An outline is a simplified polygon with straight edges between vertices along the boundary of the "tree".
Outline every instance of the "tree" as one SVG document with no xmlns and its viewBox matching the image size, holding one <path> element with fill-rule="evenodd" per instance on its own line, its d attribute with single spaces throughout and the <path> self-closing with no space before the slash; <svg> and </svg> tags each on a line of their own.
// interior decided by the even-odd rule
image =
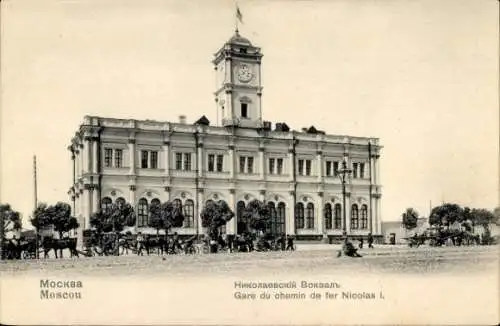
<svg viewBox="0 0 500 326">
<path fill-rule="evenodd" d="M 269 206 L 265 203 L 256 199 L 248 203 L 243 212 L 242 215 L 244 219 L 248 219 L 251 228 L 257 231 L 265 231 L 269 224 L 270 220 L 270 211 Z"/>
<path fill-rule="evenodd" d="M 90 225 L 95 228 L 98 233 L 115 232 L 121 232 L 127 226 L 131 227 L 135 225 L 136 217 L 134 209 L 129 203 L 119 205 L 115 203 L 107 210 L 101 210 L 97 212 L 92 214 L 90 218 Z"/>
<path fill-rule="evenodd" d="M 417 211 L 412 208 L 407 208 L 405 212 L 402 215 L 402 223 L 403 227 L 407 230 L 411 230 L 416 228 L 417 227 L 418 217 L 419 215 Z"/>
<path fill-rule="evenodd" d="M 2 235 L 6 232 L 8 232 L 14 230 L 18 230 L 22 228 L 22 224 L 21 217 L 19 212 L 13 210 L 9 204 L 0 204 L 0 216 L 2 221 L 1 226 L 3 231 Z"/>
<path fill-rule="evenodd" d="M 79 227 L 79 223 L 75 217 L 71 216 L 71 207 L 68 203 L 58 202 L 54 207 L 52 219 L 52 225 L 54 226 L 54 230 L 59 233 L 60 238 L 62 238 L 64 233 L 68 232 Z"/>
<path fill-rule="evenodd" d="M 5 233 L 14 230 L 18 230 L 22 228 L 22 223 L 21 218 L 19 212 L 13 210 L 9 204 L 0 204 L 0 257 L 3 257 L 3 241 L 5 237 Z"/>
<path fill-rule="evenodd" d="M 168 234 L 169 230 L 174 227 L 182 227 L 184 220 L 184 216 L 181 210 L 178 206 L 173 204 L 170 200 L 159 205 L 155 205 L 153 204 L 150 208 L 151 216 L 149 226 L 156 228 L 157 232 L 161 229 L 165 230 L 165 233 Z"/>
<path fill-rule="evenodd" d="M 464 210 L 460 206 L 456 204 L 447 203 L 433 208 L 430 215 L 429 220 L 430 225 L 447 226 L 452 224 L 456 221 L 461 223 L 464 219 Z"/>
<path fill-rule="evenodd" d="M 160 230 L 165 228 L 165 221 L 163 218 L 162 209 L 162 205 L 155 202 L 152 202 L 149 210 L 150 216 L 149 222 L 149 226 L 154 228 L 157 230 L 157 234 L 158 234 Z"/>
<path fill-rule="evenodd" d="M 110 224 L 113 231 L 117 232 L 121 232 L 126 226 L 131 227 L 135 225 L 136 221 L 136 215 L 134 209 L 130 203 L 120 204 L 114 203 L 109 211 L 106 215 L 107 215 L 108 224 Z"/>
<path fill-rule="evenodd" d="M 493 212 L 494 218 L 493 223 L 497 225 L 499 225 L 500 223 L 500 207 L 496 207 Z"/>
<path fill-rule="evenodd" d="M 37 231 L 52 224 L 52 209 L 48 205 L 44 203 L 39 203 L 33 214 L 33 216 L 30 220 L 31 224 L 35 227 Z"/>
<path fill-rule="evenodd" d="M 106 217 L 101 210 L 97 212 L 93 213 L 90 217 L 89 223 L 91 227 L 95 229 L 98 234 L 105 232 L 106 226 L 105 227 L 106 221 Z"/>
<path fill-rule="evenodd" d="M 234 217 L 234 213 L 225 201 L 220 200 L 216 202 L 214 201 L 208 201 L 202 210 L 200 215 L 202 223 L 202 227 L 208 228 L 208 235 L 214 239 L 218 238 L 219 234 L 219 228 L 224 225 Z"/>
<path fill-rule="evenodd" d="M 480 225 L 484 227 L 485 229 L 489 228 L 489 224 L 495 223 L 496 219 L 494 213 L 489 211 L 485 209 L 472 209 L 471 213 L 472 219 L 475 225 Z"/>
<path fill-rule="evenodd" d="M 60 238 L 62 238 L 64 233 L 68 232 L 79 227 L 79 223 L 75 217 L 71 216 L 71 207 L 69 204 L 61 202 L 57 202 L 56 205 L 47 206 L 46 204 L 42 203 L 35 209 L 31 223 L 37 230 L 48 226 L 52 226 L 54 230 L 59 234 Z"/>
</svg>

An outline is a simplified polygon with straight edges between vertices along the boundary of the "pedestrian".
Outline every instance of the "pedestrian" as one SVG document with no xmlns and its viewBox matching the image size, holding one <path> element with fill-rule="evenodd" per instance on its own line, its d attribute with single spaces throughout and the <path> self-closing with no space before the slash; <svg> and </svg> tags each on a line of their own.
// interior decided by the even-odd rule
<svg viewBox="0 0 500 326">
<path fill-rule="evenodd" d="M 364 240 L 362 237 L 359 242 L 359 249 L 362 249 L 363 248 Z"/>
<path fill-rule="evenodd" d="M 374 240 L 372 235 L 370 232 L 368 235 L 368 248 L 374 248 L 373 244 Z"/>
<path fill-rule="evenodd" d="M 141 255 L 142 256 L 143 254 L 142 249 L 143 251 L 144 245 L 144 238 L 141 232 L 138 232 L 136 239 L 137 243 L 137 255 Z"/>
<path fill-rule="evenodd" d="M 287 237 L 287 245 L 286 249 L 288 252 L 289 248 L 292 252 L 293 251 L 295 250 L 294 246 L 294 242 L 293 235 L 292 237 L 291 235 Z"/>
<path fill-rule="evenodd" d="M 285 233 L 282 233 L 280 239 L 279 238 L 280 249 L 283 251 L 287 250 L 286 249 L 286 237 Z"/>
</svg>

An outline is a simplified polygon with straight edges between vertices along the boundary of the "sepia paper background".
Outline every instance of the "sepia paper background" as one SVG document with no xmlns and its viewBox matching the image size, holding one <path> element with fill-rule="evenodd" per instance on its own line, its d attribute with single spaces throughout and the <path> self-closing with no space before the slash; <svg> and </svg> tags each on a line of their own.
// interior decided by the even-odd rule
<svg viewBox="0 0 500 326">
<path fill-rule="evenodd" d="M 489 210 L 499 205 L 498 142 L 498 0 L 420 1 L 277 1 L 239 1 L 244 21 L 239 31 L 263 49 L 263 104 L 264 120 L 285 121 L 295 130 L 312 125 L 329 133 L 379 137 L 384 147 L 381 160 L 383 221 L 398 220 L 403 209 L 414 207 L 425 217 L 431 203 L 451 202 Z M 212 122 L 216 117 L 212 94 L 215 86 L 211 56 L 234 33 L 234 1 L 122 1 L 100 0 L 51 1 L 5 0 L 1 2 L 1 160 L 0 199 L 21 211 L 26 226 L 32 209 L 32 155 L 37 154 L 39 164 L 39 201 L 50 202 L 66 199 L 71 180 L 70 154 L 65 150 L 84 115 L 142 119 L 175 120 L 182 113 L 192 122 L 205 113 Z M 0 316 L 3 323 L 165 324 L 169 323 L 230 324 L 385 324 L 389 323 L 478 324 L 498 322 L 498 269 L 491 269 L 481 274 L 464 272 L 450 275 L 378 275 L 367 270 L 365 274 L 334 276 L 340 283 L 361 289 L 384 288 L 386 301 L 348 303 L 238 302 L 232 298 L 234 277 L 220 274 L 184 278 L 132 275 L 124 277 L 82 275 L 70 277 L 84 281 L 84 301 L 41 304 L 38 296 L 40 276 L 2 277 L 0 284 Z M 256 282 L 261 277 L 299 280 L 301 276 L 282 274 L 251 277 Z M 328 275 L 307 275 L 308 280 L 326 281 Z"/>
</svg>

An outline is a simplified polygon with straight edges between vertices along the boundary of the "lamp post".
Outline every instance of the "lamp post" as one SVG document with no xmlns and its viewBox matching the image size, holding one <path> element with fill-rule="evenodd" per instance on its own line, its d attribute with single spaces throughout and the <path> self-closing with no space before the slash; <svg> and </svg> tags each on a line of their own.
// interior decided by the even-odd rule
<svg viewBox="0 0 500 326">
<path fill-rule="evenodd" d="M 348 159 L 347 154 L 348 153 L 344 152 L 341 169 L 338 170 L 338 175 L 342 183 L 342 187 L 343 207 L 343 236 L 347 235 L 346 214 L 346 181 L 348 177 L 352 172 L 352 171 L 348 166 Z"/>
</svg>

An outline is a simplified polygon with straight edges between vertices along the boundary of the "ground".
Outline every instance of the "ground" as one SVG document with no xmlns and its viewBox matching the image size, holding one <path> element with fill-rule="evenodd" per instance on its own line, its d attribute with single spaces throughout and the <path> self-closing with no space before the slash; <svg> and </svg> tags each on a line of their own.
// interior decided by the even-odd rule
<svg viewBox="0 0 500 326">
<path fill-rule="evenodd" d="M 243 275 L 263 275 L 276 273 L 285 269 L 290 273 L 323 273 L 341 274 L 345 272 L 351 274 L 371 272 L 376 273 L 444 273 L 483 272 L 498 265 L 498 247 L 488 246 L 458 247 L 446 247 L 436 248 L 430 247 L 410 248 L 402 246 L 379 246 L 374 249 L 361 249 L 362 258 L 336 257 L 339 247 L 334 245 L 299 245 L 296 252 L 283 252 L 221 253 L 217 254 L 164 256 L 153 255 L 137 257 L 137 255 L 83 258 L 46 259 L 2 262 L 0 266 L 0 273 L 15 274 L 63 273 L 67 275 L 130 275 L 131 270 L 138 275 L 151 274 L 160 276 L 197 275 L 220 273 Z"/>
<path fill-rule="evenodd" d="M 272 324 L 451 324 L 497 324 L 499 320 L 498 309 L 498 248 L 482 246 L 474 247 L 412 248 L 397 246 L 378 246 L 374 249 L 361 249 L 362 258 L 337 257 L 338 245 L 299 245 L 296 252 L 243 253 L 166 256 L 134 256 L 50 259 L 0 262 L 0 297 L 4 298 L 0 307 L 0 315 L 4 314 L 3 324 L 155 324 Z M 73 289 L 81 292 L 82 300 L 41 300 L 42 281 L 70 281 L 81 282 L 81 288 Z M 297 285 L 293 288 L 253 288 L 239 284 L 261 284 L 269 282 L 291 282 Z M 333 289 L 301 287 L 303 282 L 307 284 L 334 283 L 339 286 Z M 25 311 L 37 311 L 36 315 Z"/>
</svg>

